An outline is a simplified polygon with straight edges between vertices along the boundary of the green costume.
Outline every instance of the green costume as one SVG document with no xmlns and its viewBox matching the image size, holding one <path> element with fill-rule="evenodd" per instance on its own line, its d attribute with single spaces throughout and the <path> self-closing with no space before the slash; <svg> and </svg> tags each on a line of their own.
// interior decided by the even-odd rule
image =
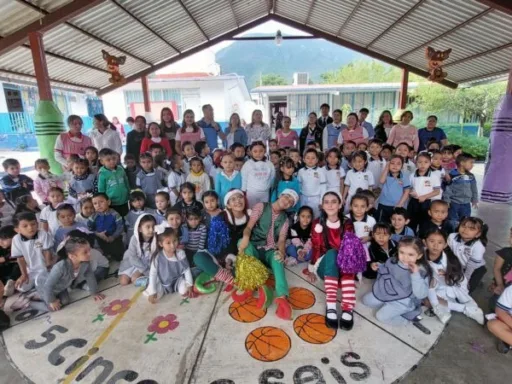
<svg viewBox="0 0 512 384">
<path fill-rule="evenodd" d="M 54 174 L 62 174 L 62 166 L 55 160 L 54 153 L 54 149 L 56 140 L 60 133 L 65 131 L 62 114 L 55 103 L 53 101 L 45 100 L 40 100 L 34 117 L 35 131 L 41 158 L 45 158 L 48 159 L 51 169 Z"/>
</svg>

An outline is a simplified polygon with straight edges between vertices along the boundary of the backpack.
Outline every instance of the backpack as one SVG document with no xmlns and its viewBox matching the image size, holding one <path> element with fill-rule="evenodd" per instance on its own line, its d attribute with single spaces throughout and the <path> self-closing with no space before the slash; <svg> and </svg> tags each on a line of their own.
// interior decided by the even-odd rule
<svg viewBox="0 0 512 384">
<path fill-rule="evenodd" d="M 365 271 L 367 267 L 367 259 L 366 252 L 362 243 L 358 237 L 353 232 L 345 231 L 342 241 L 342 245 L 339 249 L 337 259 L 337 264 L 341 272 L 351 274 L 359 273 Z"/>
</svg>

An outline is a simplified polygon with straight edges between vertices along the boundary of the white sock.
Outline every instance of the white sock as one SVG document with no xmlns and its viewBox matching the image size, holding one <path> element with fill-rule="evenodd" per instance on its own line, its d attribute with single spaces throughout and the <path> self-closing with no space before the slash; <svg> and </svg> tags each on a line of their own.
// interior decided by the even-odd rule
<svg viewBox="0 0 512 384">
<path fill-rule="evenodd" d="M 337 318 L 337 313 L 327 313 L 327 318 L 331 320 L 336 320 Z M 336 303 L 327 303 L 327 309 L 329 310 L 331 309 L 336 311 Z"/>
<path fill-rule="evenodd" d="M 352 320 L 353 318 L 353 316 L 351 312 L 343 312 L 342 316 L 341 316 L 343 320 L 348 321 Z"/>
</svg>

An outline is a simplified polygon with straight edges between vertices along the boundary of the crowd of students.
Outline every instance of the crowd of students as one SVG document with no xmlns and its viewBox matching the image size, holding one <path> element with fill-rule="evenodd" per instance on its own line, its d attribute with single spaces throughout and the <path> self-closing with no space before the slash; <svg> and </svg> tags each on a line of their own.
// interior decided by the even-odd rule
<svg viewBox="0 0 512 384">
<path fill-rule="evenodd" d="M 120 262 L 117 273 L 121 285 L 141 285 L 152 304 L 173 291 L 194 298 L 194 278 L 202 271 L 233 288 L 236 257 L 242 253 L 257 258 L 273 271 L 276 283 L 276 316 L 289 320 L 292 315 L 284 267 L 304 263 L 303 273 L 309 281 L 324 280 L 327 326 L 349 330 L 354 326 L 355 293 L 363 278 L 373 281 L 372 291 L 363 295 L 363 304 L 376 309 L 377 320 L 393 325 L 412 323 L 421 329 L 420 314 L 424 305 L 427 313 L 446 324 L 455 310 L 484 325 L 484 313 L 471 296 L 486 272 L 484 257 L 488 226 L 470 212 L 479 203 L 476 181 L 472 171 L 475 159 L 458 146 L 449 144 L 432 115 L 424 132 L 411 125 L 412 112 L 403 112 L 400 123 L 394 125 L 389 110 L 382 113 L 375 129 L 366 119 L 369 110 L 349 114 L 344 125 L 340 109 L 329 116 L 329 105 L 322 105 L 320 118 L 314 112 L 299 134 L 292 130 L 290 117 L 282 116 L 273 139 L 260 111 L 254 111 L 251 122 L 244 129 L 235 113 L 224 131 L 213 120 L 213 112 L 207 105 L 208 119 L 198 126 L 191 111 L 184 111 L 183 127 L 176 124 L 169 108 L 162 110 L 162 122 L 147 124 L 143 116 L 134 118 L 124 157 L 114 149 L 66 145 L 79 139 L 76 117 L 70 117 L 70 133 L 63 134 L 57 147 L 65 173 L 61 176 L 52 175 L 47 159 L 35 161 L 36 180 L 20 173 L 20 163 L 14 159 L 6 159 L 3 164 L 0 241 L 0 289 L 6 297 L 17 291 L 24 293 L 13 303 L 13 310 L 30 306 L 55 311 L 69 303 L 69 288 L 88 289 L 97 301 L 103 298 L 96 283 L 108 276 L 110 264 Z M 503 248 L 496 259 L 491 307 L 495 314 L 488 323 L 488 329 L 500 339 L 500 349 L 505 353 L 512 341 L 512 248 Z M 336 306 L 337 291 L 341 289 L 341 315 Z M 226 147 L 220 150 L 215 139 L 221 139 Z M 2 317 L 5 327 L 9 318 Z"/>
</svg>

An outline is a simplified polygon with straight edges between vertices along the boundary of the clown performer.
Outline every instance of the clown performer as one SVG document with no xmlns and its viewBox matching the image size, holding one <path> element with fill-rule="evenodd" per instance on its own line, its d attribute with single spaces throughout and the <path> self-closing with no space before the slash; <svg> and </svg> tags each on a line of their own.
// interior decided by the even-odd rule
<svg viewBox="0 0 512 384">
<path fill-rule="evenodd" d="M 215 280 L 225 283 L 229 287 L 234 284 L 233 269 L 238 249 L 237 245 L 238 241 L 242 239 L 244 231 L 250 218 L 250 212 L 247 208 L 246 200 L 243 192 L 238 189 L 232 189 L 226 193 L 223 203 L 226 208 L 218 215 L 213 217 L 210 223 L 206 247 L 206 250 L 200 250 L 195 254 L 193 259 L 196 266 L 207 274 L 214 277 Z"/>
<path fill-rule="evenodd" d="M 293 189 L 285 189 L 281 193 L 278 199 L 273 203 L 258 203 L 253 207 L 249 221 L 243 233 L 243 237 L 238 244 L 238 249 L 240 254 L 245 254 L 257 258 L 265 265 L 272 270 L 275 280 L 275 289 L 276 297 L 273 301 L 277 304 L 276 314 L 279 318 L 290 321 L 292 313 L 292 309 L 287 299 L 289 293 L 288 284 L 286 279 L 283 261 L 285 257 L 285 245 L 289 226 L 286 213 L 287 210 L 299 202 L 299 195 Z"/>
</svg>

